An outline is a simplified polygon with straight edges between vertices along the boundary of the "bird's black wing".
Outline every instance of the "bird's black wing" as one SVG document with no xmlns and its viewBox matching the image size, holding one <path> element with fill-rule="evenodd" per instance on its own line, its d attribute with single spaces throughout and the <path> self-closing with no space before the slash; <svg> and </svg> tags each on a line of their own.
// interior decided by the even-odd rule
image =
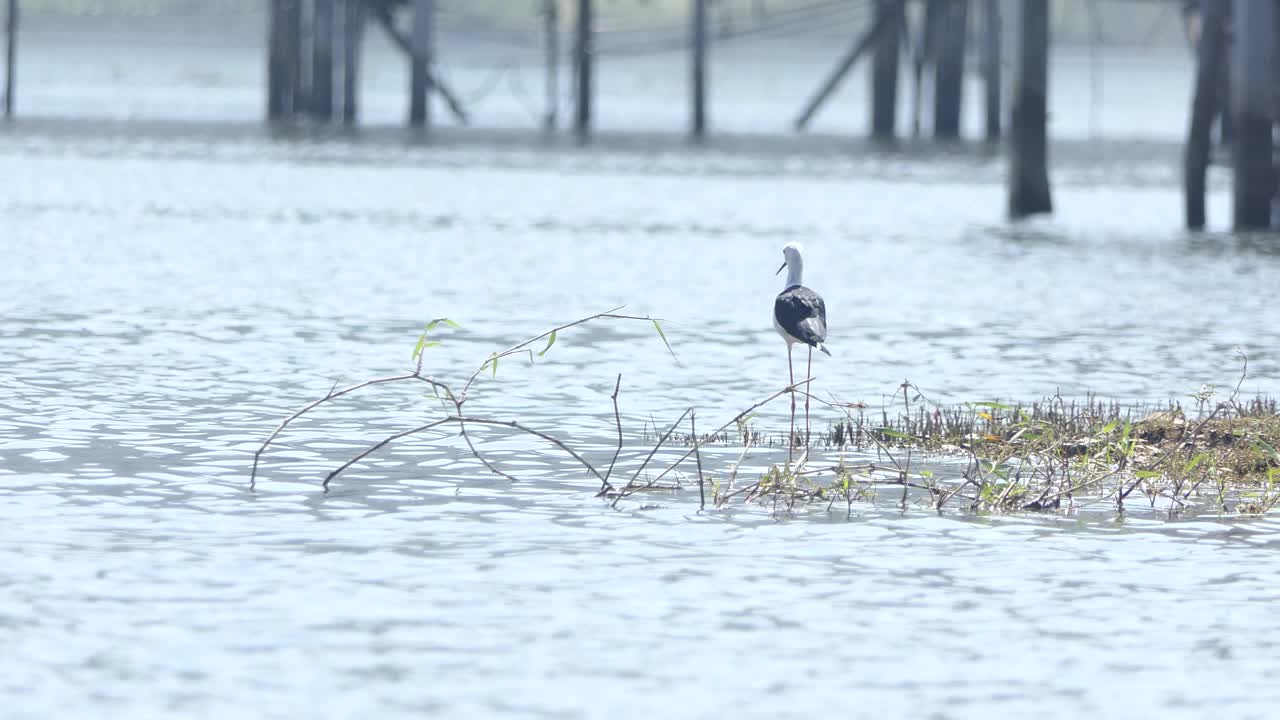
<svg viewBox="0 0 1280 720">
<path fill-rule="evenodd" d="M 815 346 L 825 341 L 826 331 L 826 317 L 824 300 L 815 292 L 802 286 L 796 286 L 780 292 L 775 302 L 775 318 L 781 328 L 794 337 L 811 346 Z"/>
</svg>

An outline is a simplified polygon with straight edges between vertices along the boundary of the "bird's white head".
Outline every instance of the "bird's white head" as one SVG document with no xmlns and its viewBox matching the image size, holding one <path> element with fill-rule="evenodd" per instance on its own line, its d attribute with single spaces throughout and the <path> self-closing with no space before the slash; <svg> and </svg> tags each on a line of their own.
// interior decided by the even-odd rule
<svg viewBox="0 0 1280 720">
<path fill-rule="evenodd" d="M 801 284 L 803 269 L 802 246 L 797 242 L 790 242 L 783 246 L 784 261 L 782 265 L 775 274 L 781 273 L 782 269 L 786 268 L 788 271 L 786 287 Z"/>
</svg>

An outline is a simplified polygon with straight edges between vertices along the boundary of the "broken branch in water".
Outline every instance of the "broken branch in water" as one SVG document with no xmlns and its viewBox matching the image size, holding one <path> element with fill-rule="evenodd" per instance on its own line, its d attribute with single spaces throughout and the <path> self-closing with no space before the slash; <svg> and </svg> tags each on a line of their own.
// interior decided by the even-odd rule
<svg viewBox="0 0 1280 720">
<path fill-rule="evenodd" d="M 452 414 L 417 427 L 392 434 L 352 457 L 327 475 L 321 486 L 327 492 L 332 480 L 358 462 L 394 441 L 445 425 L 456 425 L 459 433 L 472 455 L 493 473 L 511 481 L 518 479 L 494 465 L 478 448 L 467 430 L 467 424 L 505 427 L 536 436 L 551 443 L 581 464 L 602 483 L 602 493 L 612 490 L 609 477 L 622 447 L 622 430 L 617 405 L 621 374 L 618 379 L 612 396 L 619 437 L 618 449 L 610 465 L 609 474 L 603 475 L 589 462 L 565 443 L 553 436 L 522 424 L 517 421 L 470 417 L 464 414 L 463 407 L 477 378 L 488 368 L 496 374 L 499 359 L 528 351 L 531 360 L 534 355 L 530 346 L 544 340 L 548 343 L 538 356 L 544 355 L 555 343 L 559 332 L 597 320 L 642 321 L 653 325 L 667 350 L 675 357 L 658 320 L 650 316 L 626 315 L 617 313 L 623 305 L 563 324 L 514 345 L 500 352 L 493 353 L 470 374 L 459 393 L 448 384 L 422 374 L 425 349 L 436 343 L 427 341 L 427 333 L 441 323 L 457 328 L 457 324 L 444 317 L 429 322 L 413 353 L 415 368 L 412 372 L 363 381 L 338 390 L 336 384 L 322 397 L 307 404 L 284 419 L 255 451 L 250 476 L 250 490 L 255 490 L 262 455 L 292 423 L 325 403 L 370 386 L 415 381 L 425 382 L 431 386 L 434 394 L 452 408 Z"/>
</svg>

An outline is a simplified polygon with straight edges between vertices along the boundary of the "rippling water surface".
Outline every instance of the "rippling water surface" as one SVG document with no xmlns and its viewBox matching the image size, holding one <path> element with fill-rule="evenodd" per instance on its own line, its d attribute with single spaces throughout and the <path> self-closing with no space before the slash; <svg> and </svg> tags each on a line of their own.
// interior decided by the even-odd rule
<svg viewBox="0 0 1280 720">
<path fill-rule="evenodd" d="M 579 149 L 480 141 L 413 146 L 389 134 L 353 139 L 272 138 L 256 130 L 24 122 L 0 132 L 4 262 L 0 269 L 0 698 L 4 717 L 297 715 L 630 717 L 1173 716 L 1265 717 L 1279 698 L 1276 612 L 1280 526 L 1272 519 L 1076 516 L 977 517 L 900 507 L 891 499 L 773 517 L 765 507 L 698 514 L 696 491 L 654 495 L 612 509 L 592 496 L 598 484 L 549 448 L 500 431 L 474 431 L 514 484 L 485 473 L 452 435 L 428 435 L 393 445 L 319 493 L 319 479 L 355 450 L 438 411 L 420 388 L 378 388 L 331 404 L 282 435 L 255 494 L 246 491 L 251 451 L 283 415 L 341 382 L 403 371 L 424 320 L 447 315 L 462 324 L 427 353 L 429 372 L 456 383 L 490 353 L 556 323 L 616 306 L 663 317 L 678 363 L 646 324 L 620 322 L 570 329 L 534 365 L 512 358 L 477 381 L 471 412 L 518 419 L 564 438 L 606 464 L 614 442 L 610 396 L 619 373 L 628 447 L 619 468 L 638 467 L 643 430 L 696 404 L 700 423 L 717 424 L 786 380 L 785 354 L 768 321 L 782 243 L 798 239 L 808 246 L 807 283 L 827 296 L 835 357 L 815 360 L 818 392 L 879 405 L 907 377 L 941 403 L 1097 392 L 1129 402 L 1165 401 L 1208 383 L 1235 384 L 1238 346 L 1251 357 L 1245 393 L 1280 391 L 1277 245 L 1269 238 L 1185 234 L 1178 229 L 1177 148 L 1160 145 L 1063 146 L 1055 157 L 1056 216 L 1015 226 L 1003 221 L 1002 161 L 975 150 L 880 153 L 817 142 L 690 150 L 669 141 Z M 709 450 L 707 464 L 723 470 L 738 451 Z M 1226 197 L 1217 191 L 1210 210 L 1225 218 Z M 780 407 L 759 422 L 783 423 Z"/>
</svg>

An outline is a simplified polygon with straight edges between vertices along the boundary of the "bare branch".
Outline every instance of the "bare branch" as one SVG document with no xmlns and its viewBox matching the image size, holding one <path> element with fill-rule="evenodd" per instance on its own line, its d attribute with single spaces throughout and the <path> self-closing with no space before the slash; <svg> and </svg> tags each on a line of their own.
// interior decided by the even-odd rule
<svg viewBox="0 0 1280 720">
<path fill-rule="evenodd" d="M 700 507 L 700 512 L 705 510 L 706 499 L 705 496 L 705 483 L 700 453 L 697 448 L 699 442 L 696 430 L 696 412 L 690 412 L 690 431 L 694 441 L 695 447 L 695 455 L 697 466 L 699 487 Z"/>
<path fill-rule="evenodd" d="M 353 457 L 336 469 L 329 473 L 323 481 L 322 486 L 324 492 L 328 492 L 330 482 L 341 473 L 359 461 L 390 443 L 396 440 L 428 430 L 449 422 L 449 418 L 434 421 L 425 425 L 391 435 Z"/>
<path fill-rule="evenodd" d="M 600 319 L 608 319 L 652 322 L 657 319 L 650 316 L 639 316 L 616 314 L 625 306 L 621 305 L 609 310 L 557 326 L 492 355 L 471 374 L 464 385 L 459 395 L 461 401 L 465 403 L 470 388 L 488 365 L 495 359 L 501 359 L 522 352 L 529 346 L 547 339 L 553 334 L 580 325 Z"/>
<path fill-rule="evenodd" d="M 799 386 L 806 386 L 816 378 L 811 377 L 784 387 L 763 400 L 758 402 L 742 411 L 712 432 L 707 438 L 714 438 L 731 426 L 758 409 L 787 394 Z M 666 475 L 699 450 L 703 443 L 695 438 L 692 448 L 679 458 L 655 478 L 655 482 Z"/>
<path fill-rule="evenodd" d="M 550 435 L 523 425 L 516 421 L 509 421 L 469 417 L 454 416 L 447 419 L 455 422 L 505 427 L 521 431 L 543 439 L 553 444 L 568 454 L 582 465 L 597 478 L 606 483 L 605 476 L 601 475 L 595 467 L 584 458 L 560 440 Z M 493 470 L 504 477 L 512 477 L 503 473 Z"/>
<path fill-rule="evenodd" d="M 666 441 L 688 414 L 692 413 L 692 407 L 684 411 L 681 415 L 661 437 L 651 450 L 642 463 L 621 491 L 615 497 L 610 506 L 616 507 L 619 500 L 628 495 L 636 480 Z M 649 483 L 654 484 L 672 468 L 668 468 L 667 470 Z"/>
<path fill-rule="evenodd" d="M 250 480 L 250 491 L 254 490 L 256 486 L 256 478 L 261 456 L 285 428 L 298 418 L 322 404 L 358 390 L 374 385 L 413 380 L 421 380 L 448 391 L 448 387 L 443 384 L 414 372 L 406 374 L 377 378 L 357 383 L 335 392 L 333 388 L 323 397 L 310 403 L 291 415 L 284 419 L 266 439 L 254 454 Z"/>
<path fill-rule="evenodd" d="M 620 391 L 621 373 L 619 373 L 615 384 L 615 388 L 611 397 L 613 403 L 618 442 L 617 447 L 608 467 L 599 492 L 598 491 L 597 496 L 603 495 L 612 489 L 609 480 L 617 460 L 623 448 L 623 435 L 618 404 L 618 396 Z"/>
</svg>

